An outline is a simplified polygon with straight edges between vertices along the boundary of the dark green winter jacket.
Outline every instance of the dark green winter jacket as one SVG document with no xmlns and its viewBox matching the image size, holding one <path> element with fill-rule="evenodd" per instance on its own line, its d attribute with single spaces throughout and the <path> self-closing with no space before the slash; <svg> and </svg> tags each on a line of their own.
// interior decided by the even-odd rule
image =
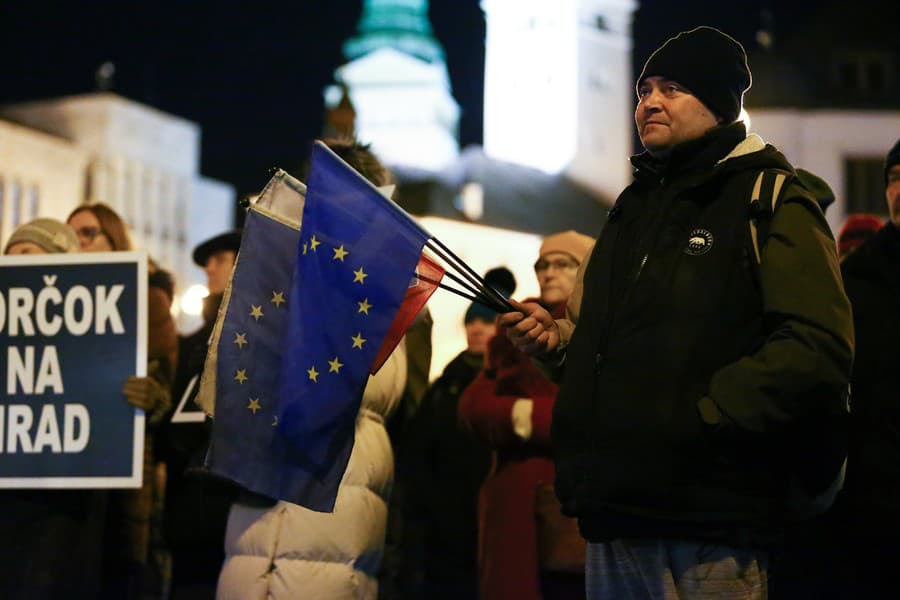
<svg viewBox="0 0 900 600">
<path fill-rule="evenodd" d="M 784 522 L 787 481 L 800 469 L 797 431 L 809 423 L 842 413 L 852 360 L 853 333 L 850 306 L 843 289 L 832 235 L 815 199 L 798 184 L 790 184 L 768 225 L 758 266 L 749 234 L 750 194 L 755 178 L 762 169 L 793 169 L 780 153 L 736 122 L 676 147 L 667 162 L 661 164 L 645 154 L 634 157 L 635 180 L 618 199 L 590 257 L 572 313 L 578 320 L 566 349 L 565 372 L 553 416 L 552 436 L 557 468 L 557 491 L 567 512 L 577 516 L 583 533 L 591 542 L 630 537 L 705 539 L 741 544 L 768 542 Z"/>
</svg>

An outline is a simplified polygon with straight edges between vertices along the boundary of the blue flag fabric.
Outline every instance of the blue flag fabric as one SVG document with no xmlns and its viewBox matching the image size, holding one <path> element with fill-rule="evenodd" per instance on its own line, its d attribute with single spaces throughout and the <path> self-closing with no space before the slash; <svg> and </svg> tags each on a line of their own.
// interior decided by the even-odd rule
<svg viewBox="0 0 900 600">
<path fill-rule="evenodd" d="M 313 147 L 300 242 L 291 290 L 283 359 L 278 428 L 288 442 L 291 459 L 305 462 L 324 480 L 336 466 L 342 475 L 353 446 L 355 422 L 371 366 L 401 304 L 429 235 L 400 209 L 320 142 Z"/>
<path fill-rule="evenodd" d="M 303 206 L 301 231 L 294 220 L 255 206 L 248 212 L 238 258 L 214 339 L 200 392 L 215 399 L 213 428 L 206 466 L 211 472 L 267 497 L 289 501 L 319 511 L 332 511 L 354 442 L 355 422 L 370 368 L 404 298 L 429 234 L 322 144 L 313 149 L 311 172 L 305 199 L 286 179 L 293 179 L 279 171 L 257 204 Z M 289 203 L 281 197 L 289 192 L 296 198 Z"/>
<path fill-rule="evenodd" d="M 269 213 L 251 207 L 246 218 L 239 256 L 232 279 L 217 349 L 215 404 L 215 414 L 206 466 L 213 473 L 239 483 L 247 489 L 272 498 L 282 498 L 299 503 L 300 498 L 286 498 L 285 489 L 300 490 L 316 504 L 327 503 L 328 493 L 320 480 L 312 475 L 306 464 L 291 464 L 277 427 L 278 387 L 282 361 L 283 334 L 288 318 L 287 306 L 300 232 Z"/>
</svg>

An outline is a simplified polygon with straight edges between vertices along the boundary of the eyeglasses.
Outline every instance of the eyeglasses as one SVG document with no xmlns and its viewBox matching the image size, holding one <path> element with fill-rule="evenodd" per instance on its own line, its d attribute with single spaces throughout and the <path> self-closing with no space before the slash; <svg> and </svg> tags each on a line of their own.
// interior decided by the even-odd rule
<svg viewBox="0 0 900 600">
<path fill-rule="evenodd" d="M 85 226 L 75 230 L 76 234 L 79 238 L 85 238 L 89 242 L 93 242 L 95 238 L 105 233 L 100 228 L 96 227 L 91 227 Z"/>
<path fill-rule="evenodd" d="M 534 265 L 534 269 L 536 273 L 540 273 L 546 271 L 551 268 L 553 268 L 558 271 L 570 270 L 578 268 L 578 263 L 572 260 L 562 259 L 556 259 L 551 261 L 540 259 Z"/>
</svg>

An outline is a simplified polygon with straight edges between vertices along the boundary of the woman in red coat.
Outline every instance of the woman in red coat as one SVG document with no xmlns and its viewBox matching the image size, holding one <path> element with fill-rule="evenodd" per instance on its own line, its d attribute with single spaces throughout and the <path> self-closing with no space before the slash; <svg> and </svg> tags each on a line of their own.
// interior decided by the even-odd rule
<svg viewBox="0 0 900 600">
<path fill-rule="evenodd" d="M 555 475 L 550 444 L 551 415 L 557 387 L 544 370 L 514 348 L 504 334 L 493 336 L 489 344 L 485 368 L 464 392 L 459 404 L 459 416 L 462 426 L 470 429 L 494 450 L 494 465 L 482 487 L 479 500 L 479 573 L 481 600 L 533 600 L 584 597 L 583 574 L 554 572 L 544 569 L 539 562 L 538 533 L 536 515 L 540 489 L 549 492 Z M 593 244 L 593 238 L 571 231 L 548 236 L 543 242 L 535 269 L 541 291 L 540 302 L 553 313 L 564 317 L 566 301 L 574 288 L 578 266 Z"/>
</svg>

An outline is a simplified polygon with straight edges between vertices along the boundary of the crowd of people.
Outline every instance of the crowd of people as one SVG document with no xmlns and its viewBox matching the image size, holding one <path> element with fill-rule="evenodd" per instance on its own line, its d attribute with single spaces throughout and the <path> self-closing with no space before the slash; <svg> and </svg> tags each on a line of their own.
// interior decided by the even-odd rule
<svg viewBox="0 0 900 600">
<path fill-rule="evenodd" d="M 352 452 L 332 513 L 317 512 L 213 478 L 202 468 L 212 421 L 172 418 L 196 391 L 220 304 L 240 250 L 240 230 L 225 232 L 196 247 L 192 259 L 208 276 L 201 329 L 178 338 L 171 314 L 175 281 L 149 261 L 147 375 L 124 380 L 120 399 L 146 412 L 142 487 L 123 490 L 4 490 L 0 495 L 0 594 L 5 598 L 351 598 L 499 600 L 735 598 L 876 598 L 893 589 L 891 567 L 900 557 L 900 405 L 892 373 L 898 361 L 900 290 L 900 141 L 888 151 L 883 169 L 888 221 L 872 215 L 850 215 L 835 242 L 823 213 L 835 196 L 824 180 L 795 167 L 778 150 L 747 130 L 738 116 L 752 77 L 742 45 L 715 28 L 700 27 L 671 38 L 648 58 L 636 83 L 635 125 L 645 151 L 631 158 L 635 180 L 619 195 L 597 240 L 572 230 L 545 236 L 533 266 L 541 295 L 513 304 L 505 315 L 473 302 L 463 317 L 467 345 L 429 385 L 430 317 L 426 310 L 364 391 Z M 5 255 L 124 251 L 133 248 L 123 219 L 104 203 L 77 206 L 65 223 L 44 217 L 18 227 L 4 245 Z M 392 177 L 367 147 L 343 138 L 327 143 L 377 187 Z M 498 266 L 484 280 L 507 298 L 517 286 L 510 271 Z"/>
</svg>

